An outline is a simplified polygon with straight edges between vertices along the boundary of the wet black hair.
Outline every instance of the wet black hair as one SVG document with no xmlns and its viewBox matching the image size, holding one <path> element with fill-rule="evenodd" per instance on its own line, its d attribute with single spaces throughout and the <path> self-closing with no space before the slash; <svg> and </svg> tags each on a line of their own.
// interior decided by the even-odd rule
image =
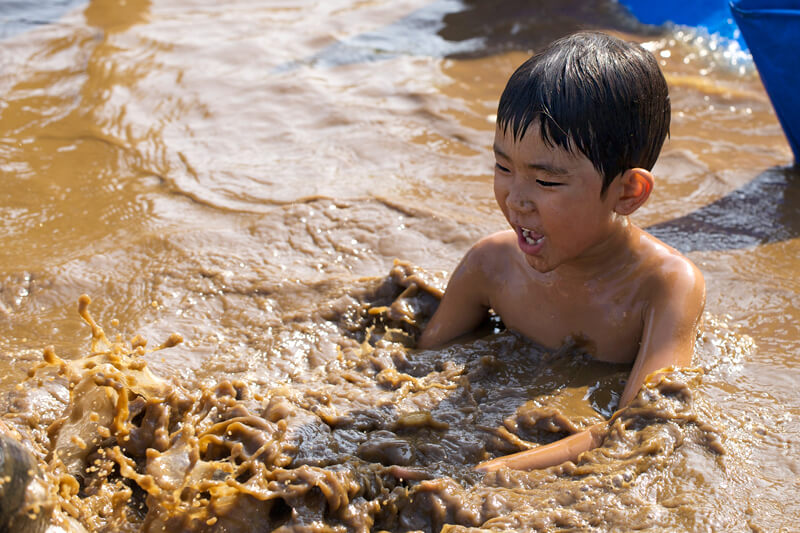
<svg viewBox="0 0 800 533">
<path fill-rule="evenodd" d="M 669 132 L 671 106 L 666 82 L 654 56 L 640 46 L 599 32 L 579 32 L 555 41 L 522 64 L 511 76 L 500 99 L 496 123 L 506 133 L 510 127 L 515 140 L 522 139 L 530 125 L 538 120 L 541 138 L 549 146 L 562 148 L 574 154 L 576 149 L 588 158 L 603 179 L 601 197 L 616 176 L 631 168 L 652 169 Z"/>
</svg>

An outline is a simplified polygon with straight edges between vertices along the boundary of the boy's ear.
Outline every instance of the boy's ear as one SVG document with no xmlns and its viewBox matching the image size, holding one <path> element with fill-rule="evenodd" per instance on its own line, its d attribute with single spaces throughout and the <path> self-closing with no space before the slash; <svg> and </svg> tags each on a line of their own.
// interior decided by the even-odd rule
<svg viewBox="0 0 800 533">
<path fill-rule="evenodd" d="M 630 215 L 640 207 L 648 198 L 653 189 L 654 183 L 654 176 L 648 171 L 641 168 L 633 168 L 625 171 L 620 178 L 620 192 L 613 210 L 620 215 Z"/>
</svg>

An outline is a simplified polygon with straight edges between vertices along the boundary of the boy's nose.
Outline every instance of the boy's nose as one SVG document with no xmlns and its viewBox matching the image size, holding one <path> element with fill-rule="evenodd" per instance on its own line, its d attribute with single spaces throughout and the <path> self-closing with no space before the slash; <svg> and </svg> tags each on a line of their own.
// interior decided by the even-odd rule
<svg viewBox="0 0 800 533">
<path fill-rule="evenodd" d="M 535 204 L 529 199 L 512 190 L 508 194 L 506 201 L 507 206 L 512 210 L 523 213 L 531 212 L 535 210 Z"/>
</svg>

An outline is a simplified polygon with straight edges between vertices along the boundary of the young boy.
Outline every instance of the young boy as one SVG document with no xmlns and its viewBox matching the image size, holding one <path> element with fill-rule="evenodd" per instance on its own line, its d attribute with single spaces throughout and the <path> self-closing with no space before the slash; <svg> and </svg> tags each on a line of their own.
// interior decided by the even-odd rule
<svg viewBox="0 0 800 533">
<path fill-rule="evenodd" d="M 476 328 L 491 307 L 508 327 L 548 347 L 556 348 L 568 337 L 584 339 L 591 355 L 602 361 L 634 364 L 620 401 L 621 408 L 636 396 L 648 375 L 665 368 L 691 365 L 696 330 L 704 307 L 705 291 L 703 276 L 689 259 L 632 224 L 627 218 L 647 200 L 655 183 L 651 171 L 670 128 L 670 106 L 667 85 L 654 57 L 641 47 L 601 33 L 583 32 L 559 40 L 521 65 L 511 77 L 500 99 L 494 145 L 495 160 L 494 189 L 496 200 L 512 229 L 485 237 L 473 246 L 453 273 L 439 307 L 419 340 L 419 348 L 437 347 Z M 540 468 L 570 460 L 602 443 L 605 423 L 542 447 L 481 463 L 477 468 L 486 472 L 503 467 L 522 469 Z"/>
</svg>

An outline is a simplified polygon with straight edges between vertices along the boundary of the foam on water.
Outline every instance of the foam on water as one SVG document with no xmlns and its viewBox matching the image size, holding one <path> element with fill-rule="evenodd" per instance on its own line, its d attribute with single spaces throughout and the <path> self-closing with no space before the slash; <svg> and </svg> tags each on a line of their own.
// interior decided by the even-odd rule
<svg viewBox="0 0 800 533">
<path fill-rule="evenodd" d="M 755 71 L 755 66 L 751 54 L 747 49 L 743 49 L 739 41 L 724 36 L 718 33 L 710 33 L 705 27 L 671 26 L 668 35 L 657 40 L 645 42 L 643 46 L 659 58 L 670 58 L 675 47 L 681 47 L 679 54 L 685 65 L 694 65 L 702 76 L 718 71 L 746 76 L 752 75 Z"/>
</svg>

